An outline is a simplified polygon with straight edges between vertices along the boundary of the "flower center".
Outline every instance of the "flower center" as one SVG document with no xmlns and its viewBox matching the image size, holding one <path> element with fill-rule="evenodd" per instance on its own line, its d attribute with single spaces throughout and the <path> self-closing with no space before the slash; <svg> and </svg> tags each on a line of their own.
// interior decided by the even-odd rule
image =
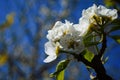
<svg viewBox="0 0 120 80">
<path fill-rule="evenodd" d="M 100 26 L 104 25 L 110 21 L 112 21 L 112 17 L 104 16 L 100 16 L 94 15 L 91 20 L 92 20 L 92 23 L 96 25 L 100 25 Z"/>
</svg>

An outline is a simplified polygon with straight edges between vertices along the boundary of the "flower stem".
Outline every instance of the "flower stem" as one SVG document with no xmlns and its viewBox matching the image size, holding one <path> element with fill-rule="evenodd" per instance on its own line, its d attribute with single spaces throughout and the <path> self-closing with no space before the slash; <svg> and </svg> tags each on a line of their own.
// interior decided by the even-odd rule
<svg viewBox="0 0 120 80">
<path fill-rule="evenodd" d="M 95 45 L 95 47 L 98 55 L 99 51 L 99 50 L 97 45 Z M 96 37 L 93 38 L 96 43 Z"/>
<path fill-rule="evenodd" d="M 98 56 L 100 60 L 103 55 L 107 47 L 107 42 L 106 37 L 106 33 L 104 31 L 103 35 L 102 46 L 98 55 Z"/>
<path fill-rule="evenodd" d="M 104 33 L 103 32 L 103 36 L 102 39 L 103 37 L 102 42 L 102 46 L 100 50 L 98 55 L 95 55 L 92 61 L 90 62 L 88 61 L 81 55 L 80 54 L 76 56 L 76 57 L 78 61 L 82 61 L 85 65 L 92 67 L 95 71 L 97 75 L 96 78 L 96 79 L 101 80 L 113 80 L 111 77 L 106 74 L 106 71 L 102 63 L 101 58 L 104 53 L 105 50 L 107 46 L 106 34 Z"/>
</svg>

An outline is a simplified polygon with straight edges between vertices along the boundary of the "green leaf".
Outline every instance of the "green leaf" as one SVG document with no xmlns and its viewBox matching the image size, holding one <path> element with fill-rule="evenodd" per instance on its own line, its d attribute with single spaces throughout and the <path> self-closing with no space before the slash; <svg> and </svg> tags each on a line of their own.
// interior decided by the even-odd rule
<svg viewBox="0 0 120 80">
<path fill-rule="evenodd" d="M 115 31 L 120 30 L 120 19 L 117 19 L 110 21 L 105 25 L 103 26 L 106 27 L 105 30 L 105 32 L 106 30 L 108 34 L 109 33 Z"/>
<path fill-rule="evenodd" d="M 120 25 L 120 19 L 116 19 L 112 21 L 108 24 L 115 25 Z"/>
<path fill-rule="evenodd" d="M 86 49 L 87 50 L 85 50 L 81 53 L 84 57 L 84 58 L 90 62 L 91 62 L 94 57 L 94 54 Z"/>
<path fill-rule="evenodd" d="M 115 31 L 120 30 L 120 25 L 115 25 L 117 26 L 113 26 L 110 30 L 109 32 L 111 32 Z"/>
<path fill-rule="evenodd" d="M 88 34 L 88 35 L 84 37 L 84 42 L 87 42 L 92 40 L 94 38 L 92 37 L 96 37 L 92 34 Z"/>
<path fill-rule="evenodd" d="M 111 28 L 109 32 L 111 32 L 115 31 L 120 30 L 120 19 L 116 19 L 112 21 L 108 24 L 107 25 L 108 27 L 112 27 Z"/>
<path fill-rule="evenodd" d="M 88 47 L 99 44 L 101 42 L 97 41 L 93 42 L 93 39 L 96 37 L 98 37 L 92 34 L 89 35 L 85 36 L 83 40 L 86 47 Z"/>
<path fill-rule="evenodd" d="M 89 47 L 95 45 L 97 45 L 101 42 L 88 42 L 84 44 L 86 45 L 84 46 Z"/>
<path fill-rule="evenodd" d="M 59 62 L 56 68 L 56 71 L 55 72 L 50 74 L 50 77 L 56 77 L 57 80 L 64 80 L 64 73 L 65 69 L 69 63 L 71 61 L 69 60 L 63 60 Z"/>
<path fill-rule="evenodd" d="M 65 70 L 62 70 L 57 76 L 57 80 L 64 80 L 64 74 Z"/>
</svg>

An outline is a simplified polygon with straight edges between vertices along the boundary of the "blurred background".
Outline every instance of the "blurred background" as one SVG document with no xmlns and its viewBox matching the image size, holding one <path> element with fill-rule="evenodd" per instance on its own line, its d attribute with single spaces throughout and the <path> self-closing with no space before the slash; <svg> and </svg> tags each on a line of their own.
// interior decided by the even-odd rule
<svg viewBox="0 0 120 80">
<path fill-rule="evenodd" d="M 0 80 L 56 80 L 49 77 L 50 73 L 55 71 L 55 68 L 58 62 L 62 59 L 64 59 L 64 56 L 60 56 L 54 61 L 50 63 L 44 63 L 43 61 L 47 56 L 44 52 L 44 45 L 48 40 L 46 39 L 47 31 L 52 28 L 52 27 L 56 21 L 60 20 L 60 21 L 64 22 L 65 19 L 71 21 L 69 22 L 78 23 L 82 10 L 87 8 L 93 5 L 94 4 L 100 5 L 100 4 L 110 8 L 116 8 L 118 11 L 118 15 L 120 12 L 120 1 L 114 0 L 0 0 Z M 119 64 L 120 58 L 120 45 L 119 45 L 114 41 L 112 39 L 108 38 L 108 44 L 109 48 L 107 48 L 105 56 L 109 56 L 109 58 L 105 65 L 108 74 L 114 78 L 114 80 L 120 80 L 120 62 Z M 70 63 L 70 64 L 66 70 L 65 75 L 65 80 L 90 80 L 89 75 L 90 74 L 86 69 L 84 64 L 80 62 L 78 63 L 74 61 Z"/>
</svg>

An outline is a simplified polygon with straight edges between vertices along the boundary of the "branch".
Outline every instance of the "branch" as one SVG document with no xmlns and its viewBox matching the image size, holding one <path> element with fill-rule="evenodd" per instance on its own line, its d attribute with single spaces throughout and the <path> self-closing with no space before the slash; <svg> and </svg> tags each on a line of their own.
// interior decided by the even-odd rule
<svg viewBox="0 0 120 80">
<path fill-rule="evenodd" d="M 91 66 L 93 65 L 80 54 L 82 53 L 76 54 L 75 52 L 67 51 L 61 49 L 60 52 L 62 53 L 66 53 L 74 56 L 75 59 L 77 59 L 77 61 L 82 61 L 85 65 L 90 66 Z"/>
<path fill-rule="evenodd" d="M 84 58 L 81 54 L 77 54 L 73 56 L 79 61 L 81 61 L 86 65 L 92 67 L 92 66 L 91 62 L 90 62 Z"/>
<path fill-rule="evenodd" d="M 113 80 L 110 76 L 106 74 L 106 71 L 100 59 L 99 60 L 99 55 L 95 55 L 92 61 L 90 62 L 84 58 L 81 54 L 77 54 L 73 56 L 79 61 L 82 61 L 84 64 L 93 68 L 97 74 L 96 77 L 96 79 L 101 80 Z"/>
<path fill-rule="evenodd" d="M 105 70 L 104 66 L 99 58 L 99 55 L 95 55 L 91 63 L 92 63 L 92 67 L 95 71 L 97 74 L 96 78 L 99 80 L 113 80 L 110 76 L 106 74 L 106 70 Z"/>
<path fill-rule="evenodd" d="M 98 58 L 101 59 L 101 58 L 104 53 L 107 46 L 106 33 L 103 33 L 103 37 L 102 44 L 102 49 L 101 47 L 100 51 L 98 55 Z"/>
</svg>

